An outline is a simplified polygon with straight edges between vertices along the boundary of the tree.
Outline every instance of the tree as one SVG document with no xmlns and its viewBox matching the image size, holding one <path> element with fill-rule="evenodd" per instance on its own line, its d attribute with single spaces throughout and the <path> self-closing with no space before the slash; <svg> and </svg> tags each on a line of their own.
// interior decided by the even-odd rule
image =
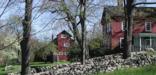
<svg viewBox="0 0 156 75">
<path fill-rule="evenodd" d="M 17 2 L 14 0 L 4 0 L 0 2 L 0 8 L 2 8 L 1 12 L 0 13 L 0 18 L 4 15 L 9 7 L 15 3 L 13 2 Z M 0 25 L 0 29 L 6 26 L 8 25 L 2 25 L 1 27 Z"/>
<path fill-rule="evenodd" d="M 86 9 L 87 5 L 86 7 L 87 0 L 83 0 L 77 1 L 71 0 L 67 1 L 69 0 L 61 0 L 61 1 L 57 3 L 59 4 L 58 8 L 50 8 L 50 12 L 52 13 L 56 12 L 60 15 L 62 16 L 66 16 L 63 18 L 68 24 L 68 26 L 72 33 L 73 33 L 74 37 L 74 38 L 77 42 L 82 52 L 81 52 L 82 54 L 81 63 L 84 64 L 86 53 L 86 22 L 85 24 L 86 18 Z M 73 7 L 69 7 L 73 5 L 70 4 L 74 4 Z M 80 28 L 78 27 L 79 25 L 80 27 Z"/>
<path fill-rule="evenodd" d="M 123 48 L 124 46 L 123 50 L 124 48 L 123 53 L 123 58 L 126 58 L 130 56 L 130 54 L 132 43 L 132 35 L 133 21 L 132 23 L 133 19 L 132 13 L 133 7 L 133 5 L 135 0 L 125 0 L 127 1 L 124 0 L 124 4 L 125 14 L 125 24 L 124 31 L 125 29 L 124 34 L 124 39 L 123 43 L 124 41 Z"/>
<path fill-rule="evenodd" d="M 14 16 L 9 17 L 8 21 L 7 21 L 9 25 L 8 28 L 14 33 L 12 34 L 16 34 L 15 35 L 18 40 L 18 42 L 20 42 L 22 31 L 22 22 L 21 24 L 22 20 L 22 17 L 21 17 L 17 15 L 12 15 Z"/>
<path fill-rule="evenodd" d="M 20 43 L 21 48 L 22 52 L 22 63 L 21 70 L 22 68 L 21 72 L 21 75 L 29 75 L 30 67 L 29 67 L 30 53 L 30 38 L 31 28 L 31 24 L 32 10 L 32 4 L 33 0 L 25 0 L 25 16 L 23 22 L 22 21 L 23 27 L 23 38 L 21 42 Z"/>
<path fill-rule="evenodd" d="M 86 1 L 88 0 L 80 0 L 80 15 L 79 15 L 81 27 L 81 41 L 82 45 L 81 43 L 82 48 L 81 46 L 82 53 L 82 57 L 81 62 L 83 64 L 85 64 L 86 54 L 86 26 L 85 22 L 86 18 Z"/>
<path fill-rule="evenodd" d="M 35 51 L 33 52 L 35 57 L 35 60 L 33 61 L 41 61 L 41 60 L 46 62 L 48 59 L 47 58 L 48 56 L 52 56 L 54 52 L 58 51 L 57 50 L 57 48 L 56 44 L 52 43 L 54 42 L 49 42 L 41 41 L 43 42 L 35 41 L 32 43 L 33 47 L 32 45 L 31 50 Z M 53 59 L 50 59 L 50 61 L 53 61 Z"/>
</svg>

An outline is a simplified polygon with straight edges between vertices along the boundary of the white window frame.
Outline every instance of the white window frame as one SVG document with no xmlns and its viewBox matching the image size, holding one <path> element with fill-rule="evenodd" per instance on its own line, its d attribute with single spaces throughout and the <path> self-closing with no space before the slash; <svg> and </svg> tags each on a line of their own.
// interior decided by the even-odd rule
<svg viewBox="0 0 156 75">
<path fill-rule="evenodd" d="M 152 46 L 152 38 L 150 37 L 144 40 L 149 42 L 149 45 L 148 45 L 150 49 Z"/>
<path fill-rule="evenodd" d="M 147 39 L 146 40 L 145 38 L 146 44 L 148 40 L 149 44 L 147 44 L 145 45 L 150 46 L 150 41 L 151 42 L 149 38 Z"/>
<path fill-rule="evenodd" d="M 152 22 L 148 21 L 146 21 L 145 24 L 145 31 L 150 32 L 151 32 L 152 28 Z M 150 24 L 150 30 L 147 29 L 147 26 L 149 22 Z"/>
<path fill-rule="evenodd" d="M 65 42 L 65 43 L 62 45 L 66 48 L 70 47 L 70 43 Z"/>
<path fill-rule="evenodd" d="M 107 25 L 107 33 L 111 32 L 111 24 L 109 22 Z"/>
<path fill-rule="evenodd" d="M 122 48 L 122 44 L 123 42 L 121 41 L 125 39 L 122 37 L 120 37 L 120 42 L 119 40 L 120 48 Z"/>
<path fill-rule="evenodd" d="M 61 38 L 65 38 L 67 37 L 63 34 L 61 34 Z"/>
<path fill-rule="evenodd" d="M 124 31 L 124 23 L 125 22 L 121 21 L 121 30 Z"/>
</svg>

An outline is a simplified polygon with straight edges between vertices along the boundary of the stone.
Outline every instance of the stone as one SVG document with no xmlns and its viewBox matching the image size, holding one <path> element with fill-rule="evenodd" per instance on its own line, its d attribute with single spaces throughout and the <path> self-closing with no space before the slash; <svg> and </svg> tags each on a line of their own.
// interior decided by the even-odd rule
<svg viewBox="0 0 156 75">
<path fill-rule="evenodd" d="M 133 57 L 126 59 L 122 59 L 122 55 L 121 54 L 109 55 L 108 55 L 101 57 L 92 58 L 85 61 L 86 63 L 85 65 L 81 65 L 81 63 L 80 62 L 76 62 L 74 63 L 61 65 L 51 66 L 44 67 L 40 68 L 40 72 L 38 72 L 38 69 L 34 69 L 40 74 L 38 75 L 43 75 L 40 73 L 46 72 L 48 72 L 43 74 L 46 75 L 83 75 L 92 74 L 98 72 L 108 72 L 113 71 L 117 69 L 121 69 L 133 67 L 135 68 L 138 67 L 151 64 L 156 63 L 156 56 L 150 56 L 145 53 L 140 53 L 136 55 L 133 55 Z"/>
</svg>

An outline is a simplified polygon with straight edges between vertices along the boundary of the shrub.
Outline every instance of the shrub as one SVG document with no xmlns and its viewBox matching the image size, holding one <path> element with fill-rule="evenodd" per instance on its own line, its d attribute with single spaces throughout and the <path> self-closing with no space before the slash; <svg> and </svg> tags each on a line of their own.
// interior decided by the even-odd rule
<svg viewBox="0 0 156 75">
<path fill-rule="evenodd" d="M 56 51 L 57 46 L 55 44 L 51 43 L 42 43 L 41 47 L 37 50 L 34 51 L 34 61 L 42 61 L 49 62 L 47 61 L 53 62 L 53 52 Z"/>
<path fill-rule="evenodd" d="M 0 65 L 9 65 L 18 64 L 18 57 L 16 53 L 17 52 L 11 51 L 7 51 L 3 50 L 5 51 L 0 51 Z"/>
<path fill-rule="evenodd" d="M 72 46 L 68 51 L 68 52 L 69 61 L 73 61 L 71 62 L 76 61 L 80 61 L 81 57 L 81 50 L 78 45 L 76 45 L 76 44 Z"/>
<path fill-rule="evenodd" d="M 97 37 L 91 40 L 90 41 L 88 45 L 89 49 L 89 53 L 90 57 L 94 57 L 103 55 L 104 50 L 100 47 L 102 47 L 102 39 L 99 37 Z"/>
</svg>

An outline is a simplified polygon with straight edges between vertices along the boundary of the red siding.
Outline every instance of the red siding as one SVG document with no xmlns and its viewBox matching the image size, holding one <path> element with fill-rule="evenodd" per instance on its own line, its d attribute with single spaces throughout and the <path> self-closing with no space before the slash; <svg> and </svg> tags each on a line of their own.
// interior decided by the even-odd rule
<svg viewBox="0 0 156 75">
<path fill-rule="evenodd" d="M 113 20 L 111 24 L 112 26 L 112 48 L 117 48 L 115 47 L 119 46 L 120 37 L 123 37 L 124 35 L 122 30 L 121 29 L 121 21 Z M 135 36 L 142 32 L 145 32 L 145 27 L 144 23 L 145 25 L 145 20 L 140 20 L 140 22 L 136 22 L 134 25 L 133 31 L 133 35 Z M 156 33 L 156 22 L 152 22 L 152 33 Z"/>
<path fill-rule="evenodd" d="M 156 22 L 153 22 L 152 27 L 152 32 L 155 33 L 156 33 Z"/>
<path fill-rule="evenodd" d="M 57 48 L 59 51 L 60 52 L 65 53 L 63 52 L 67 52 L 66 51 L 70 46 L 72 42 L 73 41 L 69 35 L 63 34 L 61 33 L 57 35 Z M 57 57 L 58 55 L 58 60 L 68 60 L 68 56 L 65 54 L 67 53 L 63 54 L 58 54 Z M 66 43 L 69 43 L 69 47 L 64 47 L 65 42 Z M 63 38 L 60 36 L 64 35 L 66 37 Z"/>
<path fill-rule="evenodd" d="M 112 48 L 113 48 L 117 47 L 120 40 L 120 37 L 123 37 L 123 33 L 121 29 L 121 21 L 113 20 L 111 24 L 112 26 Z"/>
<path fill-rule="evenodd" d="M 61 51 L 66 51 L 67 49 L 68 48 L 64 47 L 64 43 L 68 43 L 71 44 L 71 38 L 66 35 L 65 34 L 66 37 L 65 38 L 61 38 L 61 35 L 65 35 L 63 34 L 59 34 L 58 37 L 57 42 L 58 40 L 58 50 Z"/>
<path fill-rule="evenodd" d="M 68 56 L 66 55 L 58 55 L 58 59 L 61 60 L 68 60 Z"/>
</svg>

